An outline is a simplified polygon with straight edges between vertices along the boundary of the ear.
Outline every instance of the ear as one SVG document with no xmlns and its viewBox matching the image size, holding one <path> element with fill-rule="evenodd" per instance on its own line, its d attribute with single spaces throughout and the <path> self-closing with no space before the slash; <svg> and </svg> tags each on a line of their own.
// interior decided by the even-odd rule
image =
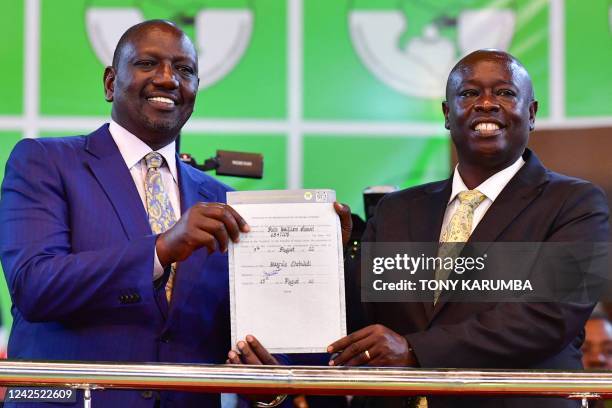
<svg viewBox="0 0 612 408">
<path fill-rule="evenodd" d="M 444 125 L 446 129 L 450 129 L 448 114 L 449 116 L 449 110 L 447 101 L 443 101 L 442 104 L 442 110 L 444 115 L 445 121 L 445 125 Z"/>
<path fill-rule="evenodd" d="M 114 85 L 116 74 L 115 70 L 112 66 L 108 66 L 105 68 L 103 80 L 104 85 L 105 99 L 108 102 L 112 102 L 114 93 Z"/>
<path fill-rule="evenodd" d="M 529 128 L 532 132 L 535 128 L 535 120 L 538 108 L 538 101 L 534 100 L 530 102 L 529 109 Z"/>
</svg>

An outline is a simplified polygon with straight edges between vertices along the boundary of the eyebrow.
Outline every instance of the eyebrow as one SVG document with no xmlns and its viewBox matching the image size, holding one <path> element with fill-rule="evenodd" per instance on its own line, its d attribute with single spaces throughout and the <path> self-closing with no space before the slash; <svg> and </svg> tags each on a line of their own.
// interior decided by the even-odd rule
<svg viewBox="0 0 612 408">
<path fill-rule="evenodd" d="M 144 50 L 139 52 L 135 52 L 132 59 L 137 59 L 145 57 L 160 58 L 159 54 L 150 50 Z M 172 55 L 172 61 L 188 61 L 195 64 L 198 61 L 194 58 L 193 58 L 187 54 Z"/>
<path fill-rule="evenodd" d="M 463 81 L 458 84 L 460 88 L 467 85 L 479 85 L 481 84 L 477 84 L 477 81 L 470 79 Z M 504 85 L 511 86 L 518 89 L 520 87 L 515 84 L 515 83 L 507 81 L 497 81 L 494 86 Z"/>
</svg>

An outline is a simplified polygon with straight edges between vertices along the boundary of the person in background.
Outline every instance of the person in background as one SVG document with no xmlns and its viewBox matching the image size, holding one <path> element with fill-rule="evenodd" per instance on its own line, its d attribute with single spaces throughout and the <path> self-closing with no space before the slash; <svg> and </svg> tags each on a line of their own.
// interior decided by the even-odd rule
<svg viewBox="0 0 612 408">
<path fill-rule="evenodd" d="M 612 370 L 612 325 L 607 315 L 600 310 L 596 309 L 587 322 L 585 326 L 585 339 L 582 348 L 583 355 L 582 360 L 584 368 L 588 370 Z M 595 408 L 608 408 L 612 407 L 612 400 L 591 400 L 588 407 Z"/>
<path fill-rule="evenodd" d="M 598 313 L 593 313 L 585 325 L 585 339 L 581 349 L 583 354 L 582 361 L 585 369 L 603 369 L 608 370 L 612 369 L 612 325 L 606 315 Z"/>
</svg>

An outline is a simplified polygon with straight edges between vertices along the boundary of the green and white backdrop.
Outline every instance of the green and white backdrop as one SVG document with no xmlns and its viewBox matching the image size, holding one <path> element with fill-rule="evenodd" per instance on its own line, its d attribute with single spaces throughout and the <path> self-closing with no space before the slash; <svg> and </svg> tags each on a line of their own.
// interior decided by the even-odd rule
<svg viewBox="0 0 612 408">
<path fill-rule="evenodd" d="M 189 33 L 199 50 L 201 86 L 194 114 L 184 130 L 180 149 L 203 160 L 219 149 L 261 152 L 265 157 L 264 180 L 223 179 L 237 189 L 331 188 L 357 212 L 362 213 L 361 190 L 368 185 L 392 184 L 404 187 L 446 177 L 449 172 L 449 145 L 440 110 L 445 78 L 454 61 L 469 51 L 487 46 L 508 50 L 522 60 L 531 73 L 540 105 L 538 128 L 612 126 L 612 0 L 81 0 L 1 0 L 2 20 L 0 27 L 0 178 L 9 152 L 20 138 L 88 133 L 109 119 L 110 106 L 103 99 L 102 74 L 121 33 L 131 25 L 149 18 L 166 18 L 176 21 Z M 4 286 L 0 291 L 4 325 L 10 321 L 10 302 Z"/>
</svg>

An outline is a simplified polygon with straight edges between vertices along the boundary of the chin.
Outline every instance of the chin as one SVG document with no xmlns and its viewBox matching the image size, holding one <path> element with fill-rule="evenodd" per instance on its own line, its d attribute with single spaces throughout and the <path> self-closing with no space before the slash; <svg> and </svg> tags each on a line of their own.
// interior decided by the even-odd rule
<svg viewBox="0 0 612 408">
<path fill-rule="evenodd" d="M 169 121 L 152 121 L 150 124 L 150 128 L 151 128 L 157 131 L 172 131 L 176 129 L 180 129 L 180 128 L 175 122 Z"/>
<path fill-rule="evenodd" d="M 167 132 L 178 133 L 182 127 L 185 122 L 180 122 L 176 120 L 153 118 L 147 117 L 143 117 L 143 119 L 146 124 L 147 128 L 148 128 L 155 132 Z"/>
</svg>

